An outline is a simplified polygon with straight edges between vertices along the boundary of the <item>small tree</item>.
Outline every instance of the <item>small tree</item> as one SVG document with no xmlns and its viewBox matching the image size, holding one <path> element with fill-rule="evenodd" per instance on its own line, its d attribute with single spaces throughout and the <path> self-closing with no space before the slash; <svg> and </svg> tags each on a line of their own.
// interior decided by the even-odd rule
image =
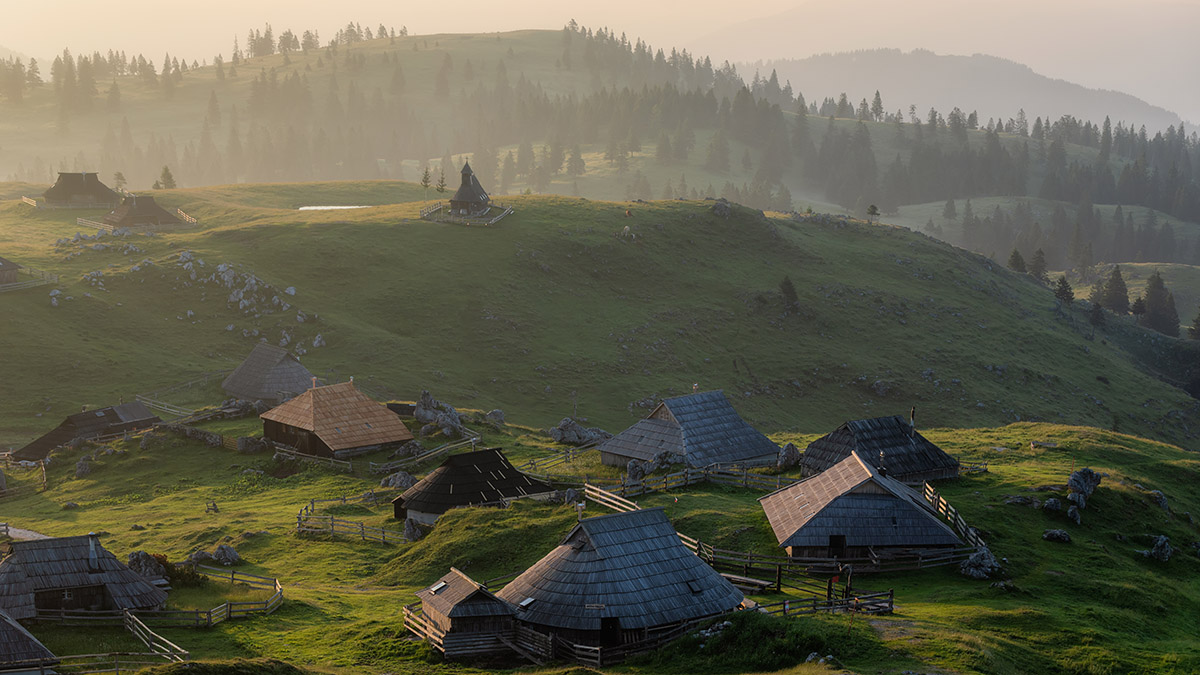
<svg viewBox="0 0 1200 675">
<path fill-rule="evenodd" d="M 1120 271 L 1119 264 L 1114 269 L 1105 283 L 1101 294 L 1100 303 L 1105 308 L 1120 316 L 1129 313 L 1129 301 L 1127 288 Z"/>
<path fill-rule="evenodd" d="M 955 202 L 953 199 L 949 199 L 945 204 L 942 215 L 945 220 L 956 220 L 958 216 Z"/>
<path fill-rule="evenodd" d="M 1045 284 L 1049 284 L 1049 278 L 1047 272 L 1047 267 L 1044 251 L 1040 248 L 1035 251 L 1031 261 L 1028 267 L 1028 273 L 1041 283 Z"/>
<path fill-rule="evenodd" d="M 1131 304 L 1130 311 L 1135 317 L 1137 323 L 1141 324 L 1146 311 L 1146 305 L 1143 297 L 1139 295 Z"/>
<path fill-rule="evenodd" d="M 1058 302 L 1060 307 L 1065 306 L 1069 310 L 1073 303 L 1075 297 L 1074 292 L 1064 274 L 1058 278 L 1054 292 L 1055 297 Z"/>
<path fill-rule="evenodd" d="M 1024 274 L 1027 270 L 1025 262 L 1022 256 L 1018 250 L 1014 248 L 1008 260 L 1007 264 L 1010 269 L 1016 272 Z"/>
<path fill-rule="evenodd" d="M 160 187 L 160 189 L 175 189 L 177 186 L 176 182 L 168 166 L 164 165 L 157 183 Z"/>
<path fill-rule="evenodd" d="M 127 185 L 127 181 L 122 171 L 118 171 L 114 173 L 113 182 L 114 186 L 118 191 L 122 189 Z"/>
<path fill-rule="evenodd" d="M 423 187 L 425 200 L 427 200 L 428 190 L 431 185 L 431 173 L 427 164 L 423 170 L 420 185 Z"/>
<path fill-rule="evenodd" d="M 446 189 L 446 180 L 445 176 L 444 167 L 440 167 L 439 172 L 439 178 L 435 188 L 438 193 L 444 193 Z"/>
<path fill-rule="evenodd" d="M 790 310 L 798 304 L 798 297 L 793 283 L 788 276 L 785 276 L 779 286 L 785 309 Z"/>
<path fill-rule="evenodd" d="M 1200 314 L 1197 314 L 1193 321 L 1192 325 L 1188 329 L 1188 338 L 1194 340 L 1200 340 Z"/>
<path fill-rule="evenodd" d="M 877 219 L 880 214 L 879 210 L 877 206 L 873 204 L 868 206 L 866 213 L 868 222 L 873 222 L 873 219 Z"/>
<path fill-rule="evenodd" d="M 1089 322 L 1092 327 L 1092 334 L 1094 335 L 1096 328 L 1103 328 L 1105 321 L 1104 310 L 1102 306 L 1098 304 L 1092 304 L 1089 316 Z"/>
</svg>

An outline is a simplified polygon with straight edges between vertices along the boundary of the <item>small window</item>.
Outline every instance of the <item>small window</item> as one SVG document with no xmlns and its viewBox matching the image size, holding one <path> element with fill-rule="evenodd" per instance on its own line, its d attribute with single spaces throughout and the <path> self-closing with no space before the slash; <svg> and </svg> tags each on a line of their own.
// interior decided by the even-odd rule
<svg viewBox="0 0 1200 675">
<path fill-rule="evenodd" d="M 446 582 L 443 581 L 439 581 L 430 588 L 431 592 L 436 594 L 447 586 Z"/>
<path fill-rule="evenodd" d="M 373 428 L 371 424 L 368 422 L 366 423 L 364 423 L 366 427 L 366 428 L 371 429 Z"/>
<path fill-rule="evenodd" d="M 531 597 L 527 597 L 518 604 L 518 607 L 522 609 L 526 609 L 534 603 L 535 599 Z"/>
<path fill-rule="evenodd" d="M 690 580 L 686 583 L 689 589 L 693 594 L 698 594 L 702 592 L 702 589 L 699 583 L 695 580 Z"/>
<path fill-rule="evenodd" d="M 341 432 L 343 431 L 339 428 L 341 427 L 335 427 L 335 432 L 339 434 L 343 433 Z"/>
<path fill-rule="evenodd" d="M 69 601 L 73 599 L 73 591 L 69 590 L 64 590 L 61 598 L 65 601 Z"/>
</svg>

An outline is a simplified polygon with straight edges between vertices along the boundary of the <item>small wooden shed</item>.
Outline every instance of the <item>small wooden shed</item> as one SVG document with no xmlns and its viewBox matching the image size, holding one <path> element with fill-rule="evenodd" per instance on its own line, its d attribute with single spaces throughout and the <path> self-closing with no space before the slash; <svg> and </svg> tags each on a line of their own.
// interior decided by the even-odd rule
<svg viewBox="0 0 1200 675">
<path fill-rule="evenodd" d="M 386 446 L 412 440 L 413 436 L 398 415 L 359 391 L 352 381 L 343 383 L 311 388 L 261 415 L 264 426 L 264 438 L 293 447 L 305 454 L 341 458 L 358 455 Z"/>
<path fill-rule="evenodd" d="M 439 649 L 448 657 L 499 653 L 511 653 L 511 648 L 502 639 L 512 641 L 515 628 L 513 607 L 493 594 L 456 568 L 451 567 L 451 571 L 434 584 L 417 592 L 423 615 L 439 636 Z"/>
<path fill-rule="evenodd" d="M 101 546 L 97 534 L 79 536 L 10 542 L 11 552 L 0 564 L 0 608 L 16 620 L 33 619 L 40 612 L 63 610 L 92 610 L 157 609 L 167 600 L 167 594 L 117 560 L 115 556 Z"/>
<path fill-rule="evenodd" d="M 533 498 L 548 498 L 556 492 L 549 483 L 529 477 L 513 467 L 499 448 L 486 448 L 480 450 L 452 455 L 420 481 L 393 500 L 394 514 L 397 520 L 413 519 L 422 524 L 432 525 L 438 517 L 453 508 L 487 504 L 498 504 L 502 500 L 529 496 Z"/>
<path fill-rule="evenodd" d="M 579 522 L 555 549 L 495 594 L 516 607 L 516 621 L 534 630 L 580 644 L 595 646 L 613 646 L 642 641 L 670 628 L 737 609 L 743 604 L 744 595 L 682 543 L 661 507 L 589 518 Z"/>
<path fill-rule="evenodd" d="M 603 463 L 614 466 L 624 466 L 631 460 L 648 461 L 667 451 L 679 456 L 679 461 L 694 467 L 702 467 L 717 463 L 726 464 L 762 465 L 775 462 L 780 448 L 740 417 L 721 390 L 715 390 L 666 399 L 645 418 L 600 445 L 598 449 Z"/>
<path fill-rule="evenodd" d="M 120 195 L 100 182 L 97 172 L 59 172 L 57 182 L 42 195 L 47 206 L 59 208 L 115 208 L 121 200 Z"/>
<path fill-rule="evenodd" d="M 20 265 L 4 258 L 0 257 L 0 284 L 18 283 L 19 279 L 19 275 Z"/>
<path fill-rule="evenodd" d="M 801 460 L 802 476 L 813 476 L 833 466 L 856 452 L 871 464 L 886 469 L 888 476 L 906 483 L 919 485 L 923 482 L 956 477 L 959 471 L 959 462 L 917 432 L 912 420 L 904 420 L 900 415 L 848 421 L 829 434 L 809 444 Z"/>
<path fill-rule="evenodd" d="M 104 222 L 116 228 L 125 228 L 131 230 L 149 230 L 166 225 L 179 225 L 184 221 L 175 214 L 165 209 L 157 203 L 153 197 L 145 196 L 129 195 L 124 198 L 120 204 L 103 218 Z"/>
<path fill-rule="evenodd" d="M 252 401 L 261 400 L 270 405 L 276 405 L 295 397 L 314 386 L 314 376 L 294 355 L 285 349 L 266 343 L 258 343 L 247 357 L 222 383 L 223 390 L 232 397 Z"/>
<path fill-rule="evenodd" d="M 959 547 L 963 543 L 954 531 L 915 490 L 879 470 L 857 452 L 852 452 L 847 458 L 819 474 L 760 498 L 760 503 L 780 544 L 792 557 L 837 560 L 881 558 L 902 549 L 907 555 L 917 551 Z"/>
<path fill-rule="evenodd" d="M 141 402 L 136 401 L 115 406 L 77 413 L 69 416 L 56 428 L 14 452 L 14 457 L 21 460 L 35 461 L 45 458 L 51 450 L 70 443 L 77 439 L 88 439 L 131 431 L 146 429 L 161 421 L 159 417 L 155 415 Z"/>
<path fill-rule="evenodd" d="M 490 197 L 478 180 L 468 162 L 464 162 L 461 172 L 461 185 L 450 200 L 450 208 L 453 215 L 462 216 L 476 215 L 486 211 L 491 206 Z"/>
</svg>

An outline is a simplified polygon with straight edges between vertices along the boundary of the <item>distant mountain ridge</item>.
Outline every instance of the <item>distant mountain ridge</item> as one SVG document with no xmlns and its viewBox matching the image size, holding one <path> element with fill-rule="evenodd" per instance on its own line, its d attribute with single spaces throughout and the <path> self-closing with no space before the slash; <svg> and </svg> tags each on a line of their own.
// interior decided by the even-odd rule
<svg viewBox="0 0 1200 675">
<path fill-rule="evenodd" d="M 0 44 L 0 59 L 5 60 L 12 58 L 18 58 L 23 62 L 28 63 L 30 58 L 28 55 L 15 51 Z"/>
<path fill-rule="evenodd" d="M 738 65 L 738 71 L 749 78 L 756 70 L 765 78 L 775 69 L 781 82 L 787 81 L 810 102 L 846 92 L 853 105 L 865 97 L 869 102 L 878 89 L 886 111 L 902 110 L 907 118 L 910 105 L 916 104 L 918 116 L 925 117 L 931 105 L 944 115 L 957 106 L 965 112 L 977 111 L 982 125 L 990 118 L 1007 119 L 1015 117 L 1018 109 L 1024 109 L 1029 120 L 1039 116 L 1053 120 L 1067 114 L 1099 123 L 1108 115 L 1114 124 L 1119 121 L 1146 126 L 1151 132 L 1182 123 L 1179 115 L 1122 92 L 1094 89 L 1041 75 L 1025 64 L 979 53 L 970 56 L 940 55 L 928 50 L 875 49 L 815 55 L 804 59 L 779 59 Z"/>
</svg>

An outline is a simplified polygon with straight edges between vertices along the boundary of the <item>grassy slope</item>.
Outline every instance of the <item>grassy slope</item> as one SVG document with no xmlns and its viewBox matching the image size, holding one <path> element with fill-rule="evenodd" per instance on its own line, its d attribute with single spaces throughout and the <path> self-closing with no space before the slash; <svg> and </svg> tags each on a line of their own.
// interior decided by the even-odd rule
<svg viewBox="0 0 1200 675">
<path fill-rule="evenodd" d="M 99 405 L 235 364 L 257 340 L 240 332 L 251 328 L 275 342 L 286 328 L 307 347 L 318 332 L 329 344 L 303 357 L 314 373 L 353 376 L 392 397 L 411 398 L 424 386 L 456 404 L 520 410 L 533 424 L 551 425 L 579 403 L 579 413 L 615 430 L 639 415 L 633 401 L 689 391 L 691 383 L 727 390 L 747 417 L 768 430 L 827 428 L 849 417 L 902 413 L 915 402 L 927 424 L 965 426 L 1037 419 L 1109 426 L 1118 415 L 1122 429 L 1179 438 L 1179 421 L 1163 419 L 1170 411 L 1190 409 L 1189 398 L 1132 368 L 1128 356 L 1114 345 L 1090 343 L 1066 323 L 1054 321 L 1050 292 L 981 259 L 904 230 L 858 224 L 825 226 L 766 220 L 744 209 L 728 220 L 712 215 L 704 202 L 664 202 L 636 205 L 627 220 L 624 205 L 554 197 L 514 198 L 518 211 L 495 228 L 465 228 L 417 221 L 417 202 L 338 212 L 296 212 L 246 206 L 238 187 L 165 193 L 163 199 L 201 217 L 202 229 L 133 239 L 141 253 L 88 250 L 68 260 L 48 243 L 77 229 L 64 212 L 36 212 L 14 201 L 0 206 L 0 245 L 19 261 L 59 272 L 69 300 L 52 309 L 45 287 L 2 297 L 15 321 L 0 337 L 5 352 L 39 356 L 13 363 L 5 382 L 21 395 L 0 400 L 0 444 L 22 443 L 83 404 Z M 221 262 L 236 263 L 279 288 L 297 287 L 291 302 L 310 316 L 302 325 L 287 311 L 255 317 L 225 306 L 226 291 L 192 285 L 172 257 L 181 249 L 192 249 L 211 269 Z M 784 316 L 776 288 L 785 274 L 796 283 L 801 309 Z M 76 280 L 92 270 L 106 270 L 107 292 Z M 356 188 L 342 203 L 385 198 Z M 159 262 L 150 272 L 128 272 L 146 256 Z M 626 224 L 639 236 L 635 244 L 615 236 Z M 412 193 L 381 182 L 381 193 Z M 323 202 L 338 199 L 327 184 Z M 288 187 L 275 202 L 292 200 Z"/>
</svg>

